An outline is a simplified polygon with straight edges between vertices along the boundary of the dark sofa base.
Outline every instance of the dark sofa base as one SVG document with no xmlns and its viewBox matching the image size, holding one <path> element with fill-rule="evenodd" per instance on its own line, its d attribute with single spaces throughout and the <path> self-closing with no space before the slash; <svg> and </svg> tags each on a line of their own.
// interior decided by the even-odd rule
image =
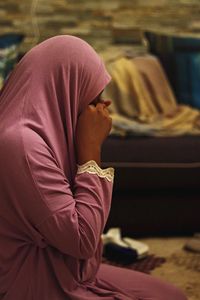
<svg viewBox="0 0 200 300">
<path fill-rule="evenodd" d="M 105 233 L 109 227 L 120 227 L 123 235 L 126 235 L 134 237 L 147 236 L 156 236 L 181 235 L 179 236 L 187 235 L 191 235 L 195 232 L 200 232 L 200 189 L 193 189 L 189 190 L 179 189 L 159 189 L 154 190 L 150 189 L 150 190 L 141 191 L 133 190 L 113 191 L 113 197 L 111 211 L 105 229 Z"/>
</svg>

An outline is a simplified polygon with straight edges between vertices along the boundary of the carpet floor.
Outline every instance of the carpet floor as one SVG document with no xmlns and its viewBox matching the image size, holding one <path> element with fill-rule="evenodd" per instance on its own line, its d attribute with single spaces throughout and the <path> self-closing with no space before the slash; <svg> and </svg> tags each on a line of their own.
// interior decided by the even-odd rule
<svg viewBox="0 0 200 300">
<path fill-rule="evenodd" d="M 200 254 L 187 251 L 183 249 L 184 244 L 188 239 L 187 237 L 183 238 L 152 238 L 140 239 L 149 245 L 150 249 L 150 253 L 165 258 L 165 262 L 151 271 L 152 275 L 163 279 L 174 284 L 183 290 L 187 296 L 189 300 L 200 300 Z"/>
<path fill-rule="evenodd" d="M 177 237 L 169 238 L 151 238 L 141 239 L 141 241 L 145 243 L 149 246 L 150 250 L 149 255 L 145 258 L 134 263 L 129 265 L 124 265 L 117 263 L 112 262 L 104 258 L 103 257 L 103 262 L 106 263 L 143 272 L 162 279 L 165 281 L 170 282 L 181 289 L 185 294 L 188 298 L 188 300 L 200 300 L 200 253 L 196 253 L 188 251 L 183 249 L 185 243 L 189 238 L 187 237 L 183 238 Z"/>
</svg>

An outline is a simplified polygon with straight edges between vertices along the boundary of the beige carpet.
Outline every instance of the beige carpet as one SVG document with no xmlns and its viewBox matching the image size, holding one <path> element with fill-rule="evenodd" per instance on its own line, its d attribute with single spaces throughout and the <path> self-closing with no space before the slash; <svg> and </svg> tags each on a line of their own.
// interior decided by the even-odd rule
<svg viewBox="0 0 200 300">
<path fill-rule="evenodd" d="M 152 238 L 140 239 L 149 245 L 150 249 L 150 254 L 154 254 L 158 256 L 166 257 L 166 262 L 152 271 L 151 274 L 154 276 L 164 279 L 164 280 L 172 283 L 183 290 L 187 296 L 189 300 L 200 300 L 200 254 L 193 253 L 183 250 L 183 246 L 188 239 L 187 237 L 185 238 Z"/>
</svg>

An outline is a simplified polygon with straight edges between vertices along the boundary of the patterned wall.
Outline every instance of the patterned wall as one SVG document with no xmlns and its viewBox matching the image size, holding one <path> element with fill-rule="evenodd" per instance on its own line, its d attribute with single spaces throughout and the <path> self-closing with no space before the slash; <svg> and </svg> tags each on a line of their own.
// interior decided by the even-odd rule
<svg viewBox="0 0 200 300">
<path fill-rule="evenodd" d="M 97 50 L 102 51 L 113 45 L 116 47 L 123 44 L 133 43 L 137 46 L 143 44 L 141 30 L 151 29 L 155 31 L 159 31 L 181 35 L 200 35 L 200 0 L 107 0 L 25 0 L 0 0 L 0 34 L 7 32 L 20 32 L 25 33 L 26 37 L 22 46 L 22 51 L 27 51 L 38 42 L 55 35 L 62 34 L 72 34 L 83 38 L 92 44 Z"/>
</svg>

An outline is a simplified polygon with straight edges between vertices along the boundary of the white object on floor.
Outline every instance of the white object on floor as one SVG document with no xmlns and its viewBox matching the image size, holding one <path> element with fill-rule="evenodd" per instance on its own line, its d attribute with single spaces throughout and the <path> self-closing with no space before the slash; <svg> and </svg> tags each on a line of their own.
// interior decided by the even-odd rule
<svg viewBox="0 0 200 300">
<path fill-rule="evenodd" d="M 149 252 L 149 246 L 139 241 L 126 237 L 124 237 L 123 240 L 129 247 L 136 250 L 138 254 L 138 259 L 143 258 L 147 256 Z"/>
<path fill-rule="evenodd" d="M 111 228 L 111 230 L 110 228 L 106 234 L 102 234 L 102 238 L 104 245 L 109 243 L 113 243 L 123 247 L 127 248 L 127 244 L 126 243 L 122 241 L 121 236 L 120 228 Z"/>
<path fill-rule="evenodd" d="M 141 242 L 131 238 L 126 237 L 122 238 L 121 237 L 121 233 L 120 228 L 110 228 L 106 234 L 102 234 L 102 240 L 104 245 L 105 245 L 109 243 L 113 243 L 120 246 L 133 249 L 137 252 L 138 256 L 138 260 L 147 256 L 149 252 L 149 246 L 144 243 Z"/>
</svg>

